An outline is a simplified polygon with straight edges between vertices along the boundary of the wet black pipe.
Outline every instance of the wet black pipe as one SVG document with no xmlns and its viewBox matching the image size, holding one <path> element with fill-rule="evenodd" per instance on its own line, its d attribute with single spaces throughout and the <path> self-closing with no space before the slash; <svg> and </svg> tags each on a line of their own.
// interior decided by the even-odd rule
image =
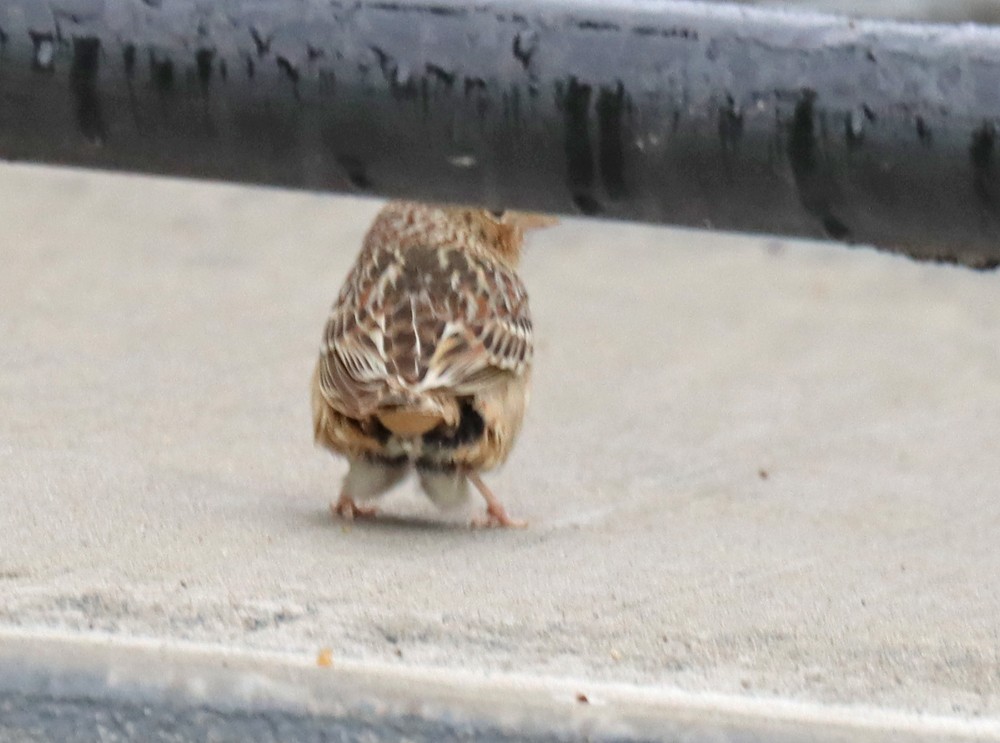
<svg viewBox="0 0 1000 743">
<path fill-rule="evenodd" d="M 897 24 L 669 0 L 503 0 L 497 2 L 342 0 L 0 0 L 0 158 L 432 200 L 445 200 L 743 231 L 829 238 L 978 267 L 1000 264 L 1000 185 L 996 149 L 1000 113 L 1000 30 L 985 27 Z"/>
</svg>

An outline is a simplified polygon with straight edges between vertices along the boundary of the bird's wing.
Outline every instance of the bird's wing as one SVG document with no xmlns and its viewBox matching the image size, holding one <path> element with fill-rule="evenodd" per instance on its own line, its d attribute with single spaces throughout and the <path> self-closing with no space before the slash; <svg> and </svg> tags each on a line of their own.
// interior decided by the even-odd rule
<svg viewBox="0 0 1000 743">
<path fill-rule="evenodd" d="M 359 260 L 350 273 L 326 323 L 320 351 L 318 383 L 321 394 L 334 409 L 352 418 L 360 418 L 370 414 L 387 391 L 388 370 L 386 360 L 383 315 L 379 306 L 372 302 L 377 277 L 371 263 Z"/>
<path fill-rule="evenodd" d="M 532 326 L 526 292 L 519 278 L 511 271 L 499 266 L 480 266 L 473 273 L 473 280 L 467 283 L 459 295 L 459 310 L 446 324 L 429 363 L 425 386 L 446 389 L 460 396 L 475 394 L 501 377 L 509 375 L 520 376 L 530 367 L 533 353 Z"/>
<path fill-rule="evenodd" d="M 381 407 L 407 404 L 429 394 L 474 395 L 503 375 L 522 375 L 530 365 L 533 350 L 531 322 L 526 290 L 514 271 L 500 264 L 458 249 L 413 247 L 403 250 L 370 246 L 362 254 L 327 322 L 320 364 L 320 391 L 333 407 L 353 417 L 365 417 Z"/>
</svg>

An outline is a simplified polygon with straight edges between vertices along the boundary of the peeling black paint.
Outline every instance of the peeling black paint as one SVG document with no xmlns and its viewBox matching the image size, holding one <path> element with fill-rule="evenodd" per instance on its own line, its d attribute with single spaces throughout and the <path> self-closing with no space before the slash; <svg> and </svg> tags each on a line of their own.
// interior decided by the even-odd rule
<svg viewBox="0 0 1000 743">
<path fill-rule="evenodd" d="M 337 87 L 337 75 L 333 69 L 320 69 L 318 77 L 319 81 L 319 89 L 324 95 L 331 96 L 336 93 Z"/>
<path fill-rule="evenodd" d="M 203 94 L 207 94 L 210 87 L 215 53 L 212 49 L 202 48 L 197 51 L 195 56 L 198 79 Z"/>
<path fill-rule="evenodd" d="M 1000 74 L 1000 41 L 984 37 L 967 46 L 956 36 L 918 27 L 903 35 L 887 27 L 877 34 L 839 24 L 836 35 L 804 18 L 796 27 L 746 7 L 736 16 L 704 18 L 667 2 L 629 11 L 623 6 L 570 0 L 558 9 L 518 0 L 500 6 L 437 0 L 323 0 L 318 4 L 231 0 L 219 11 L 191 2 L 137 1 L 126 26 L 96 9 L 109 3 L 72 1 L 13 26 L 0 18 L 9 40 L 0 59 L 4 157 L 332 189 L 360 188 L 388 196 L 472 201 L 724 228 L 845 237 L 926 254 L 950 253 L 969 264 L 973 253 L 1000 256 L 1000 124 L 992 97 Z M 97 73 L 90 74 L 86 48 L 74 46 L 74 36 L 100 38 Z M 594 65 L 594 45 L 613 51 L 603 66 Z M 428 150 L 403 159 L 398 152 L 414 147 Z M 819 92 L 805 102 L 803 85 Z M 87 143 L 110 138 L 100 150 Z M 558 106 L 550 97 L 559 84 Z"/>
<path fill-rule="evenodd" d="M 101 41 L 94 37 L 73 38 L 73 60 L 70 72 L 70 88 L 74 96 L 77 122 L 80 132 L 91 142 L 97 144 L 102 143 L 106 136 L 105 127 L 97 85 L 101 51 Z"/>
<path fill-rule="evenodd" d="M 521 92 L 519 86 L 513 85 L 509 94 L 510 106 L 510 114 L 516 126 L 520 123 L 522 117 L 521 106 Z"/>
<path fill-rule="evenodd" d="M 596 102 L 596 109 L 598 125 L 598 159 L 602 182 L 608 196 L 614 201 L 626 197 L 625 173 L 625 137 L 623 129 L 623 118 L 626 102 L 625 87 L 620 81 L 615 88 L 601 87 Z"/>
<path fill-rule="evenodd" d="M 426 72 L 443 85 L 450 91 L 452 88 L 456 78 L 455 74 L 446 70 L 443 68 L 434 64 L 426 64 Z"/>
<path fill-rule="evenodd" d="M 275 61 L 278 68 L 291 83 L 295 86 L 297 86 L 300 80 L 300 74 L 298 68 L 283 56 L 277 56 Z"/>
<path fill-rule="evenodd" d="M 693 29 L 682 27 L 674 27 L 662 28 L 654 26 L 637 26 L 631 30 L 633 34 L 641 36 L 658 36 L 664 38 L 676 38 L 695 41 L 699 38 L 698 32 Z"/>
<path fill-rule="evenodd" d="M 917 116 L 915 119 L 915 126 L 918 139 L 926 146 L 930 146 L 933 141 L 933 133 L 922 116 Z"/>
<path fill-rule="evenodd" d="M 419 87 L 421 102 L 421 108 L 426 117 L 430 112 L 430 88 L 427 76 L 420 78 Z"/>
<path fill-rule="evenodd" d="M 391 2 L 379 2 L 369 4 L 372 8 L 385 11 L 398 12 L 406 12 L 425 13 L 433 16 L 452 17 L 464 16 L 468 13 L 467 9 L 459 7 L 436 5 L 429 5 L 407 4 Z"/>
<path fill-rule="evenodd" d="M 847 240 L 850 236 L 850 230 L 845 223 L 832 213 L 832 203 L 835 193 L 835 187 L 830 175 L 821 167 L 816 130 L 815 91 L 805 90 L 795 108 L 788 140 L 788 155 L 801 202 L 806 210 L 818 219 L 826 235 L 836 240 Z"/>
<path fill-rule="evenodd" d="M 794 116 L 789 144 L 789 152 L 793 165 L 798 172 L 810 173 L 816 169 L 814 108 L 815 92 L 810 90 L 804 92 L 800 101 L 795 108 Z"/>
<path fill-rule="evenodd" d="M 378 46 L 371 46 L 370 49 L 375 55 L 384 77 L 386 81 L 392 85 L 396 83 L 396 76 L 398 68 L 394 58 Z"/>
<path fill-rule="evenodd" d="M 572 201 L 579 211 L 585 215 L 592 216 L 599 214 L 602 210 L 601 203 L 591 195 L 579 192 L 572 195 Z"/>
<path fill-rule="evenodd" d="M 581 30 L 594 31 L 617 31 L 621 29 L 618 24 L 612 22 L 588 20 L 584 20 L 577 22 L 576 27 Z"/>
<path fill-rule="evenodd" d="M 363 161 L 353 156 L 345 154 L 339 154 L 336 159 L 339 165 L 342 167 L 350 182 L 356 189 L 367 191 L 372 189 L 373 185 L 367 173 L 365 165 Z"/>
<path fill-rule="evenodd" d="M 293 97 L 298 101 L 301 97 L 299 88 L 300 74 L 298 68 L 294 65 L 286 58 L 280 55 L 275 58 L 275 62 L 278 69 L 291 84 Z"/>
<path fill-rule="evenodd" d="M 744 116 L 742 110 L 738 108 L 732 95 L 727 93 L 725 102 L 720 108 L 718 118 L 718 133 L 724 155 L 730 157 L 736 154 L 743 134 L 744 122 Z"/>
<path fill-rule="evenodd" d="M 130 81 L 134 78 L 136 59 L 136 45 L 129 43 L 123 47 L 122 54 L 122 59 L 126 78 Z"/>
<path fill-rule="evenodd" d="M 973 191 L 982 204 L 991 208 L 996 207 L 996 199 L 994 181 L 994 159 L 996 140 L 996 125 L 986 121 L 980 128 L 973 133 L 969 154 L 973 177 Z"/>
<path fill-rule="evenodd" d="M 395 58 L 380 47 L 371 45 L 370 50 L 376 55 L 383 77 L 386 82 L 393 97 L 400 100 L 411 99 L 417 95 L 417 89 L 416 82 L 408 76 L 405 80 L 400 80 L 399 66 Z"/>
<path fill-rule="evenodd" d="M 481 92 L 486 90 L 487 84 L 485 80 L 479 77 L 465 77 L 463 87 L 465 96 L 467 97 L 474 92 Z"/>
<path fill-rule="evenodd" d="M 273 36 L 266 37 L 258 31 L 256 27 L 251 27 L 249 30 L 250 35 L 254 43 L 256 51 L 258 57 L 262 57 L 268 54 L 273 40 Z"/>
<path fill-rule="evenodd" d="M 464 96 L 467 99 L 473 96 L 474 104 L 474 109 L 481 124 L 485 119 L 490 106 L 490 98 L 487 94 L 487 83 L 484 79 L 477 77 L 465 77 L 463 82 Z"/>
<path fill-rule="evenodd" d="M 173 92 L 175 81 L 175 70 L 173 61 L 169 58 L 159 58 L 156 53 L 151 51 L 149 59 L 152 83 L 160 94 L 169 94 Z"/>
<path fill-rule="evenodd" d="M 538 37 L 537 33 L 531 30 L 526 30 L 515 35 L 512 46 L 512 51 L 513 55 L 525 70 L 529 68 L 538 43 Z"/>
<path fill-rule="evenodd" d="M 842 221 L 832 214 L 827 214 L 823 216 L 822 224 L 826 235 L 833 239 L 838 240 L 845 241 L 850 239 L 850 229 Z"/>
<path fill-rule="evenodd" d="M 564 118 L 564 144 L 566 160 L 568 186 L 574 203 L 584 214 L 593 215 L 600 211 L 600 205 L 593 193 L 594 179 L 594 161 L 589 128 L 589 113 L 592 90 L 591 86 L 581 82 L 575 77 L 570 77 L 564 89 L 557 89 L 557 101 L 563 110 Z"/>
<path fill-rule="evenodd" d="M 484 95 L 480 95 L 476 97 L 475 105 L 475 109 L 477 117 L 481 124 L 485 121 L 490 105 L 490 100 L 488 96 Z"/>
<path fill-rule="evenodd" d="M 127 42 L 122 49 L 122 60 L 125 77 L 131 122 L 137 132 L 146 132 L 139 112 L 140 107 L 136 93 L 135 79 L 137 52 L 135 44 Z"/>
</svg>

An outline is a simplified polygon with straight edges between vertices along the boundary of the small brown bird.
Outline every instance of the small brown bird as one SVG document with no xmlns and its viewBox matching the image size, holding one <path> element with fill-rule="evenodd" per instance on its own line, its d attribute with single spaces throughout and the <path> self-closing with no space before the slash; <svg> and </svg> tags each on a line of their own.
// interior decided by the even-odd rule
<svg viewBox="0 0 1000 743">
<path fill-rule="evenodd" d="M 391 201 L 376 217 L 327 321 L 312 385 L 314 431 L 316 442 L 348 459 L 350 465 L 338 500 L 330 505 L 333 513 L 346 519 L 375 516 L 375 509 L 357 504 L 384 494 L 415 468 L 424 491 L 437 505 L 446 507 L 466 501 L 470 479 L 488 503 L 486 517 L 473 525 L 522 526 L 523 522 L 512 519 L 478 474 L 506 461 L 519 431 L 527 402 L 533 347 L 527 292 L 516 272 L 525 230 L 555 224 L 555 220 L 537 215 Z"/>
</svg>

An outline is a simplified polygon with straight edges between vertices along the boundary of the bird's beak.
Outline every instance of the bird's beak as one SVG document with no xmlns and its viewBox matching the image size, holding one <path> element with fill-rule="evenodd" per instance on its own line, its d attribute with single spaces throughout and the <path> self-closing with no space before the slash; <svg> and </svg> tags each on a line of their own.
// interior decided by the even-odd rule
<svg viewBox="0 0 1000 743">
<path fill-rule="evenodd" d="M 555 217 L 543 214 L 527 212 L 508 211 L 504 216 L 504 222 L 520 228 L 522 231 L 526 231 L 547 228 L 559 224 L 559 219 Z"/>
</svg>

